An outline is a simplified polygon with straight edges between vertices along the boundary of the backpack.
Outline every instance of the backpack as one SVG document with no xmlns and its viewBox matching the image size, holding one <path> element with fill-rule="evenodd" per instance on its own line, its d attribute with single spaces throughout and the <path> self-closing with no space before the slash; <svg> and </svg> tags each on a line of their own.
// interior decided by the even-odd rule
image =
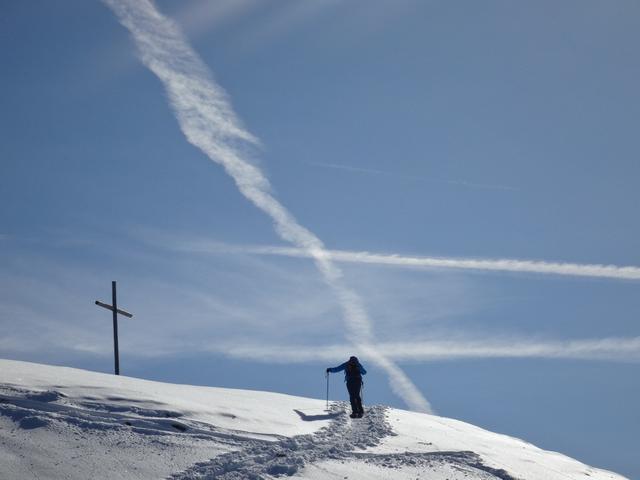
<svg viewBox="0 0 640 480">
<path fill-rule="evenodd" d="M 354 358 L 351 358 L 347 363 L 345 367 L 345 372 L 347 377 L 352 378 L 357 377 L 361 377 L 361 374 L 358 360 Z"/>
</svg>

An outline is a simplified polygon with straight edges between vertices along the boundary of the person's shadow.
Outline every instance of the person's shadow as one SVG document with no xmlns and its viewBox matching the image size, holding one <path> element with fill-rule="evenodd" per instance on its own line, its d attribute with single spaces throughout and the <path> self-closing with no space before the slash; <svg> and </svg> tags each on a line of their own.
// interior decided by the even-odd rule
<svg viewBox="0 0 640 480">
<path fill-rule="evenodd" d="M 311 421 L 330 420 L 339 417 L 343 412 L 335 412 L 316 415 L 309 415 L 299 410 L 295 409 L 294 410 L 300 417 L 304 421 Z"/>
</svg>

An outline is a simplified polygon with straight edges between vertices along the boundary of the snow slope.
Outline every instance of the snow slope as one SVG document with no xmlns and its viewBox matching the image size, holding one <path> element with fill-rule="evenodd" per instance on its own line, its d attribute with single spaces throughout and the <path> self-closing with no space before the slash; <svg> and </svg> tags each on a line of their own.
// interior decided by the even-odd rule
<svg viewBox="0 0 640 480">
<path fill-rule="evenodd" d="M 167 384 L 73 369 L 0 359 L 0 479 L 145 479 L 149 478 L 192 479 L 199 478 L 254 479 L 284 476 L 297 479 L 420 479 L 447 480 L 533 479 L 548 480 L 589 479 L 624 479 L 619 475 L 590 467 L 563 455 L 542 450 L 518 439 L 493 433 L 459 421 L 379 406 L 369 407 L 365 418 L 353 420 L 346 416 L 344 403 L 335 402 L 327 412 L 324 401 L 266 392 Z"/>
</svg>

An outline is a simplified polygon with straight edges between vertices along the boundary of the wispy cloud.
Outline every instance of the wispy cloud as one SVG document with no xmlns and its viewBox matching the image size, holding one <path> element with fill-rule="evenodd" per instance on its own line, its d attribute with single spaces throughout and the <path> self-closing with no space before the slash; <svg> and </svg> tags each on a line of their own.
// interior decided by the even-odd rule
<svg viewBox="0 0 640 480">
<path fill-rule="evenodd" d="M 260 0 L 220 0 L 213 2 L 191 2 L 185 3 L 177 13 L 176 18 L 189 35 L 196 35 L 213 30 L 244 15 L 258 7 L 262 1 Z"/>
<path fill-rule="evenodd" d="M 243 255 L 220 256 L 207 265 L 207 258 L 185 256 L 179 260 L 185 272 L 177 272 L 165 252 L 142 248 L 138 257 L 133 247 L 125 265 L 112 270 L 94 269 L 82 262 L 54 261 L 23 255 L 4 258 L 0 270 L 0 351 L 9 356 L 52 363 L 69 358 L 98 358 L 106 370 L 110 369 L 112 352 L 110 316 L 92 304 L 97 297 L 108 301 L 109 285 L 105 278 L 121 278 L 121 299 L 126 308 L 135 313 L 134 319 L 121 321 L 121 351 L 125 368 L 131 357 L 155 358 L 173 356 L 186 352 L 223 355 L 227 357 L 269 363 L 321 363 L 337 362 L 354 353 L 367 359 L 368 351 L 341 340 L 340 325 L 330 292 L 312 272 L 308 262 L 276 262 L 266 258 Z M 623 362 L 640 362 L 640 337 L 620 337 L 562 340 L 517 335 L 501 336 L 458 334 L 431 330 L 432 339 L 416 338 L 417 329 L 409 327 L 400 319 L 408 306 L 403 305 L 403 311 L 397 312 L 382 342 L 375 342 L 374 349 L 393 362 L 387 371 L 397 363 L 428 362 L 488 358 L 518 358 Z M 378 318 L 384 308 L 384 300 L 374 307 Z M 96 257 L 95 244 L 77 247 L 93 252 Z M 444 303 L 460 302 L 457 295 Z M 401 283 L 400 290 L 405 291 L 410 285 Z M 143 273 L 153 269 L 152 277 Z M 315 343 L 308 344 L 310 336 Z"/>
<path fill-rule="evenodd" d="M 517 191 L 521 189 L 512 186 L 474 182 L 457 179 L 446 179 L 436 178 L 419 175 L 413 175 L 397 172 L 346 165 L 320 162 L 304 162 L 307 164 L 316 167 L 324 168 L 371 175 L 383 176 L 428 182 L 438 183 L 477 189 L 505 190 L 506 191 Z"/>
<path fill-rule="evenodd" d="M 413 410 L 430 411 L 429 403 L 401 370 L 373 346 L 374 339 L 371 322 L 360 297 L 344 283 L 340 269 L 334 264 L 320 239 L 297 222 L 293 216 L 274 196 L 269 182 L 260 169 L 248 161 L 243 149 L 252 144 L 258 143 L 256 138 L 244 129 L 233 111 L 225 93 L 212 79 L 206 66 L 193 50 L 174 22 L 165 17 L 148 0 L 104 0 L 133 36 L 143 63 L 158 77 L 164 86 L 181 129 L 188 141 L 198 148 L 213 161 L 221 165 L 232 178 L 243 195 L 272 219 L 276 231 L 282 239 L 307 252 L 325 281 L 330 286 L 341 305 L 349 336 L 360 350 L 366 351 L 372 360 L 386 371 L 392 388 Z"/>
<path fill-rule="evenodd" d="M 341 341 L 340 324 L 339 311 L 329 291 L 308 264 L 289 265 L 285 268 L 257 257 L 234 257 L 208 265 L 200 259 L 181 259 L 181 270 L 162 252 L 154 254 L 147 249 L 136 250 L 135 245 L 128 247 L 126 258 L 97 268 L 84 262 L 46 258 L 23 251 L 0 258 L 0 350 L 3 355 L 21 355 L 53 363 L 74 355 L 104 357 L 107 366 L 112 352 L 111 318 L 106 311 L 95 306 L 94 300 L 110 301 L 110 279 L 118 279 L 120 305 L 135 314 L 133 319 L 122 319 L 120 326 L 120 342 L 123 355 L 154 357 L 191 351 L 205 351 L 213 339 L 224 341 L 234 338 L 242 342 L 260 338 L 269 344 L 294 343 L 310 336 L 325 343 Z M 105 253 L 94 244 L 73 247 L 75 252 L 83 251 L 82 257 L 100 257 Z M 242 338 L 242 332 L 251 332 L 250 336 Z"/>
<path fill-rule="evenodd" d="M 503 339 L 418 341 L 414 342 L 387 342 L 375 344 L 376 349 L 395 361 L 435 361 L 488 358 L 529 358 L 590 360 L 640 363 L 640 336 L 629 338 L 609 338 L 578 340 L 549 340 L 545 341 L 513 338 Z M 353 347 L 343 344 L 316 346 L 264 345 L 250 344 L 240 345 L 234 344 L 215 345 L 211 350 L 233 357 L 272 363 L 310 362 L 315 361 L 335 361 L 343 357 Z"/>
<path fill-rule="evenodd" d="M 312 2 L 289 1 L 268 3 L 269 8 L 261 14 L 260 21 L 253 24 L 250 30 L 243 31 L 241 36 L 236 39 L 235 45 L 244 50 L 253 50 L 261 47 L 283 36 L 292 31 L 320 18 L 343 4 L 342 0 L 320 0 Z"/>
<path fill-rule="evenodd" d="M 442 257 L 411 256 L 340 250 L 326 250 L 325 253 L 332 261 L 339 262 L 368 264 L 407 268 L 430 268 L 525 273 L 568 276 L 604 278 L 624 280 L 640 280 L 640 267 L 594 264 L 583 264 L 515 259 L 473 259 Z M 271 246 L 237 246 L 203 240 L 177 241 L 164 244 L 172 248 L 194 252 L 255 254 L 307 258 L 312 257 L 308 251 L 298 248 Z"/>
</svg>

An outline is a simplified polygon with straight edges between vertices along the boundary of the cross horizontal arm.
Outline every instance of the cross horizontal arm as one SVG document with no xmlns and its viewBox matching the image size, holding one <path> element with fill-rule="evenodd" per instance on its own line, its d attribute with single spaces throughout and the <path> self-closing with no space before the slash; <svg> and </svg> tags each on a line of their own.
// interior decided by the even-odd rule
<svg viewBox="0 0 640 480">
<path fill-rule="evenodd" d="M 112 306 L 96 300 L 95 304 L 111 311 L 113 311 L 113 307 Z M 117 313 L 129 318 L 131 318 L 134 316 L 130 313 L 120 309 L 116 309 Z"/>
</svg>

